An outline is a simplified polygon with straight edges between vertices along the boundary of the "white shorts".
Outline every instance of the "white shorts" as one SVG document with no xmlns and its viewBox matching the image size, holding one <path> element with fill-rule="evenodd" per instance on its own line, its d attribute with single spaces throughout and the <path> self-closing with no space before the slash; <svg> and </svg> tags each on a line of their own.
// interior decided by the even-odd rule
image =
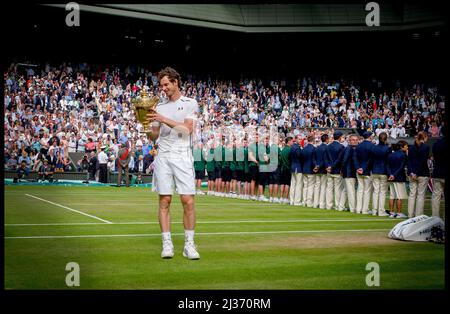
<svg viewBox="0 0 450 314">
<path fill-rule="evenodd" d="M 390 193 L 390 199 L 408 199 L 408 195 L 406 189 L 406 183 L 404 182 L 391 182 L 389 183 Z"/>
<path fill-rule="evenodd" d="M 195 184 L 195 174 L 192 153 L 188 152 L 185 153 L 156 155 L 154 163 L 153 182 L 153 190 L 162 195 L 173 195 L 175 186 L 178 194 L 183 195 L 195 195 L 196 191 Z"/>
</svg>

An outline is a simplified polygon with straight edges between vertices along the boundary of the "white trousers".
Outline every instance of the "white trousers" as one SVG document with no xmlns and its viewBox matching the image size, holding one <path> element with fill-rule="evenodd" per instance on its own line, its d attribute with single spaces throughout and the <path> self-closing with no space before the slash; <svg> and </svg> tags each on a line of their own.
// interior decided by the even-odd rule
<svg viewBox="0 0 450 314">
<path fill-rule="evenodd" d="M 303 174 L 303 182 L 302 197 L 301 204 L 304 206 L 306 206 L 307 190 L 307 179 L 306 174 Z"/>
<path fill-rule="evenodd" d="M 338 210 L 343 210 L 345 203 L 345 191 L 343 187 L 343 183 L 341 175 L 337 174 L 327 174 L 327 180 L 326 203 L 326 209 L 333 209 L 333 199 L 334 201 L 334 208 Z"/>
<path fill-rule="evenodd" d="M 385 212 L 385 203 L 387 192 L 388 185 L 387 182 L 387 175 L 373 174 L 372 175 L 373 190 L 372 201 L 372 205 L 373 205 L 372 209 L 380 215 L 380 214 Z"/>
<path fill-rule="evenodd" d="M 357 180 L 358 184 L 356 196 L 356 213 L 360 213 L 367 214 L 370 200 L 370 197 L 373 189 L 371 177 L 369 176 L 359 175 L 358 173 L 357 178 Z"/>
<path fill-rule="evenodd" d="M 304 194 L 304 202 L 307 207 L 313 207 L 314 196 L 314 190 L 316 183 L 316 175 L 314 174 L 305 174 L 303 175 L 304 179 L 304 186 L 303 190 Z"/>
<path fill-rule="evenodd" d="M 432 216 L 439 217 L 440 217 L 440 203 L 445 187 L 445 179 L 437 178 L 432 179 L 434 183 L 433 187 L 432 202 Z"/>
<path fill-rule="evenodd" d="M 346 178 L 344 179 L 346 194 L 348 199 L 348 203 L 350 211 L 350 212 L 355 213 L 356 209 L 356 178 Z"/>
<path fill-rule="evenodd" d="M 418 216 L 423 215 L 424 211 L 425 194 L 429 178 L 427 177 L 417 177 L 417 180 L 412 180 L 411 177 L 409 182 L 410 192 L 408 202 L 408 217 L 414 217 Z"/>
<path fill-rule="evenodd" d="M 327 175 L 325 174 L 317 174 L 315 175 L 314 196 L 313 207 L 318 208 L 324 209 L 326 207 L 326 203 L 325 201 L 326 197 L 327 179 Z"/>
<path fill-rule="evenodd" d="M 297 173 L 293 172 L 291 176 L 290 193 L 290 204 L 293 205 L 300 205 L 302 195 L 303 185 L 303 174 L 301 173 Z"/>
</svg>

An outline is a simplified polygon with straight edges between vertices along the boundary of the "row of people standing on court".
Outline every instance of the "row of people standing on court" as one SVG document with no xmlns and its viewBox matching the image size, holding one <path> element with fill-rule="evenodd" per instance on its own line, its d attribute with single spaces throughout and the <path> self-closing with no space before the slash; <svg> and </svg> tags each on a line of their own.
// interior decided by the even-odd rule
<svg viewBox="0 0 450 314">
<path fill-rule="evenodd" d="M 321 137 L 322 145 L 313 146 L 314 136 L 308 137 L 308 144 L 302 149 L 299 137 L 293 144 L 291 150 L 291 170 L 292 174 L 290 192 L 290 205 L 302 205 L 328 209 L 345 210 L 346 201 L 351 212 L 384 216 L 389 215 L 385 210 L 385 203 L 388 186 L 390 190 L 390 209 L 393 214 L 393 207 L 396 200 L 397 212 L 401 213 L 401 199 L 408 199 L 408 216 L 413 217 L 423 214 L 426 188 L 430 177 L 430 171 L 427 163 L 430 153 L 430 147 L 426 144 L 427 136 L 424 132 L 419 133 L 414 144 L 409 146 L 404 140 L 390 147 L 387 143 L 387 134 L 382 132 L 379 136 L 379 142 L 376 146 L 372 141 L 372 132 L 364 132 L 362 142 L 358 136 L 353 134 L 348 137 L 347 146 L 342 145 L 344 138 L 340 131 L 334 133 L 332 143 L 326 134 Z M 439 205 L 445 182 L 446 168 L 444 154 L 446 144 L 444 137 L 433 145 L 434 169 L 432 176 L 434 180 L 434 192 L 432 198 L 432 212 L 433 216 L 439 216 Z M 407 176 L 409 180 L 409 197 L 406 191 Z M 368 208 L 372 198 L 372 209 Z"/>
</svg>

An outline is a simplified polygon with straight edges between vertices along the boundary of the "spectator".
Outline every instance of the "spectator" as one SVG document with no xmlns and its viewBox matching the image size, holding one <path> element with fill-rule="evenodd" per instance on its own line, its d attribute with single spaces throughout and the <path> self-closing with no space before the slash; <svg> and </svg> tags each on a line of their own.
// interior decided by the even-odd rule
<svg viewBox="0 0 450 314">
<path fill-rule="evenodd" d="M 89 164 L 88 155 L 86 154 L 85 153 L 81 159 L 77 161 L 77 171 L 80 172 L 88 172 L 89 170 Z"/>
<path fill-rule="evenodd" d="M 441 135 L 439 134 L 440 132 L 439 127 L 438 127 L 436 122 L 433 122 L 431 127 L 429 133 L 432 138 L 437 138 Z"/>
<path fill-rule="evenodd" d="M 130 182 L 129 181 L 129 165 L 131 157 L 130 151 L 128 147 L 128 142 L 126 141 L 120 148 L 118 154 L 118 186 L 120 187 L 122 183 L 122 173 L 124 170 L 125 174 L 125 181 L 126 187 L 129 187 Z"/>
<path fill-rule="evenodd" d="M 143 174 L 144 173 L 146 169 L 144 161 L 144 157 L 143 155 L 139 155 L 138 159 L 135 164 L 135 168 L 134 166 L 135 171 L 139 174 Z"/>
<path fill-rule="evenodd" d="M 108 171 L 111 173 L 111 172 L 115 172 L 117 171 L 116 166 L 116 159 L 114 155 L 111 155 L 109 158 L 109 160 L 107 164 Z"/>
<path fill-rule="evenodd" d="M 85 152 L 87 153 L 94 152 L 96 151 L 95 144 L 92 138 L 93 137 L 89 137 L 87 143 L 85 145 Z"/>
<path fill-rule="evenodd" d="M 38 172 L 39 178 L 38 180 L 44 181 L 47 180 L 50 182 L 54 181 L 53 180 L 53 172 L 52 168 L 47 159 L 44 159 L 43 161 L 43 165 L 41 165 Z"/>
<path fill-rule="evenodd" d="M 101 147 L 100 145 L 100 153 L 98 154 L 99 172 L 99 182 L 103 183 L 107 183 L 108 181 L 108 157 L 106 153 L 105 152 L 106 145 L 102 145 Z"/>
<path fill-rule="evenodd" d="M 88 169 L 90 176 L 89 175 L 89 180 L 96 180 L 97 173 L 98 167 L 98 159 L 96 156 L 95 152 L 91 152 L 90 154 L 89 165 Z"/>
<path fill-rule="evenodd" d="M 129 171 L 130 173 L 134 173 L 135 171 L 135 166 L 136 162 L 135 157 L 135 153 L 132 151 L 130 151 L 130 158 L 128 166 L 129 164 Z"/>
<path fill-rule="evenodd" d="M 69 157 L 65 157 L 63 161 L 63 171 L 66 172 L 70 172 L 72 169 L 72 165 L 71 165 L 72 163 Z"/>
<path fill-rule="evenodd" d="M 28 154 L 24 149 L 22 152 L 22 155 L 19 157 L 18 162 L 20 165 L 23 162 L 27 163 L 26 164 L 26 166 L 29 170 L 31 166 L 31 159 L 28 155 Z"/>
<path fill-rule="evenodd" d="M 400 138 L 407 137 L 406 131 L 404 126 L 400 124 L 398 127 L 398 137 Z"/>
<path fill-rule="evenodd" d="M 74 133 L 72 132 L 70 135 L 68 142 L 68 152 L 71 153 L 75 153 L 77 150 L 77 140 Z"/>
<path fill-rule="evenodd" d="M 17 174 L 16 180 L 20 181 L 20 179 L 27 178 L 29 174 L 29 168 L 27 166 L 26 161 L 22 161 L 20 164 L 20 165 L 16 172 Z"/>
<path fill-rule="evenodd" d="M 17 154 L 13 152 L 7 162 L 7 169 L 10 170 L 15 170 L 19 167 L 18 166 Z M 25 163 L 26 165 L 26 162 Z"/>
<path fill-rule="evenodd" d="M 54 164 L 54 171 L 57 172 L 64 172 L 64 161 L 62 155 L 61 155 L 58 153 L 56 157 L 55 156 L 56 160 Z"/>
</svg>

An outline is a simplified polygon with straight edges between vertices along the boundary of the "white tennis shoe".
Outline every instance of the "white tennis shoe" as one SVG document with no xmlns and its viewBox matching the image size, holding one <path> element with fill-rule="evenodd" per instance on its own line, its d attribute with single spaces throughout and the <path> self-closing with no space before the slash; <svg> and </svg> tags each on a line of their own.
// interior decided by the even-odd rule
<svg viewBox="0 0 450 314">
<path fill-rule="evenodd" d="M 199 254 L 197 251 L 195 244 L 192 242 L 187 242 L 184 247 L 183 254 L 184 257 L 186 257 L 191 260 L 196 260 L 200 259 L 200 255 Z"/>
<path fill-rule="evenodd" d="M 174 255 L 174 247 L 171 241 L 166 241 L 168 240 L 164 241 L 163 242 L 163 248 L 161 254 L 161 258 L 165 259 L 169 259 L 173 257 Z"/>
</svg>

